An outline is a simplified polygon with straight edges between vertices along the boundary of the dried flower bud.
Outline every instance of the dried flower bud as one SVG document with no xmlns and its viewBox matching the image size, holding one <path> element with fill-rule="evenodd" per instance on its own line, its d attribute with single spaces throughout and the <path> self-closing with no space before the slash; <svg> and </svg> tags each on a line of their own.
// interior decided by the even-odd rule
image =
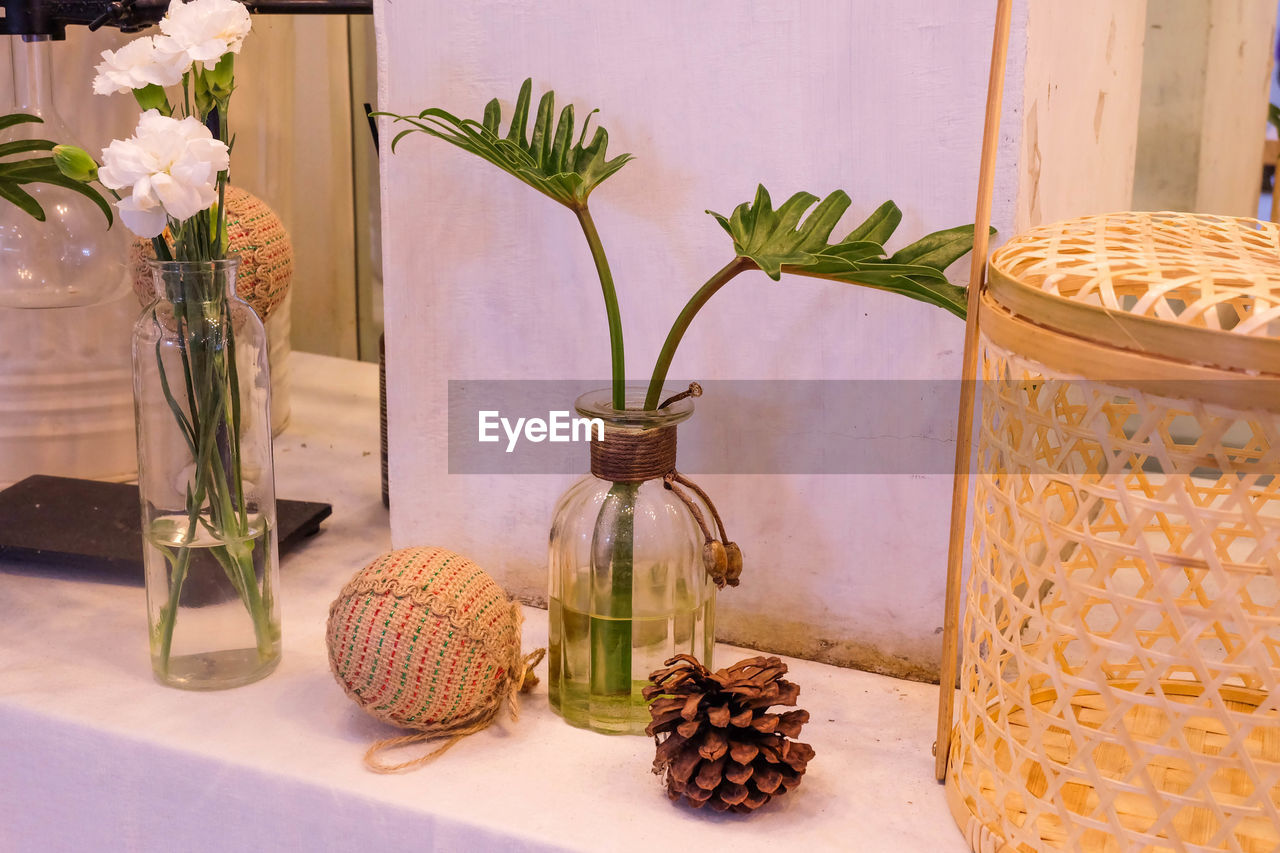
<svg viewBox="0 0 1280 853">
<path fill-rule="evenodd" d="M 726 582 L 727 562 L 727 555 L 724 545 L 716 540 L 708 540 L 704 546 L 703 553 L 703 560 L 705 569 L 719 588 L 723 588 Z"/>
<path fill-rule="evenodd" d="M 741 550 L 737 544 L 733 542 L 728 542 L 724 545 L 727 557 L 727 564 L 726 579 L 729 586 L 738 586 L 743 566 L 743 559 Z"/>
<path fill-rule="evenodd" d="M 82 149 L 75 146 L 65 145 L 57 145 L 51 150 L 56 166 L 63 175 L 76 181 L 85 182 L 96 180 L 98 176 L 98 165 L 90 155 Z"/>
</svg>

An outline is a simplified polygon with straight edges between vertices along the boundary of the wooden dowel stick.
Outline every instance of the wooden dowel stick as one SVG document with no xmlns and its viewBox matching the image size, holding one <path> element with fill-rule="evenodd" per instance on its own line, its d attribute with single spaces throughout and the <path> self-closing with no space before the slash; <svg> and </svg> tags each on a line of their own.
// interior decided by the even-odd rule
<svg viewBox="0 0 1280 853">
<path fill-rule="evenodd" d="M 959 633 L 959 617 L 964 537 L 967 514 L 971 445 L 976 384 L 979 303 L 985 284 L 994 178 L 1012 7 L 1012 0 L 998 0 L 985 113 L 970 281 L 968 285 L 966 322 L 948 553 L 942 658 L 940 664 L 939 702 L 935 751 L 935 773 L 939 783 L 945 780 L 952 729 Z"/>
</svg>

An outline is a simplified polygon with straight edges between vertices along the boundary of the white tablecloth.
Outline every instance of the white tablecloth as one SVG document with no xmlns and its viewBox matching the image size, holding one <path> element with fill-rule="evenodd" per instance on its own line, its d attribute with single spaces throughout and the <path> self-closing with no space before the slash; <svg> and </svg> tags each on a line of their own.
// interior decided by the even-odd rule
<svg viewBox="0 0 1280 853">
<path fill-rule="evenodd" d="M 0 570 L 0 851 L 441 850 L 749 850 L 963 851 L 967 848 L 948 814 L 930 755 L 937 688 L 801 661 L 787 661 L 813 719 L 802 735 L 818 752 L 797 792 L 746 818 L 685 810 L 669 803 L 649 769 L 654 745 L 646 738 L 604 736 L 566 726 L 548 707 L 543 683 L 525 701 L 522 716 L 465 740 L 432 765 L 409 774 L 386 776 L 366 772 L 360 760 L 370 741 L 396 732 L 358 709 L 333 681 L 327 665 L 323 629 L 329 603 L 348 577 L 389 545 L 386 512 L 380 504 L 376 367 L 295 353 L 293 423 L 275 445 L 280 496 L 332 502 L 335 510 L 320 534 L 282 562 L 284 659 L 276 673 L 256 684 L 224 692 L 192 693 L 161 687 L 150 678 L 142 588 L 60 579 L 44 571 L 9 565 Z M 525 648 L 546 644 L 546 612 L 526 608 Z M 718 662 L 736 660 L 740 650 L 724 649 Z"/>
</svg>

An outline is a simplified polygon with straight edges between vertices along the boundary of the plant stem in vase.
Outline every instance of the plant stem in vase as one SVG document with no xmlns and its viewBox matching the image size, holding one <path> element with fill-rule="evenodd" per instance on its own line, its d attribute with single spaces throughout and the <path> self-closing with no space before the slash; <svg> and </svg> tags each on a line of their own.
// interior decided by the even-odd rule
<svg viewBox="0 0 1280 853">
<path fill-rule="evenodd" d="M 633 574 L 636 484 L 616 483 L 609 488 L 596 521 L 592 545 L 592 565 L 601 568 L 593 574 L 593 596 L 605 617 L 591 626 L 591 693 L 605 701 L 629 702 L 633 686 L 632 665 L 632 605 L 634 578 Z"/>
<path fill-rule="evenodd" d="M 158 298 L 142 315 L 134 332 L 135 398 L 139 431 L 140 495 L 142 502 L 153 664 L 158 680 L 175 686 L 202 688 L 233 686 L 265 675 L 279 662 L 280 632 L 275 596 L 277 566 L 265 338 L 260 322 L 249 306 L 234 295 L 236 259 L 216 261 L 152 263 Z M 250 368 L 242 378 L 241 361 Z"/>
</svg>

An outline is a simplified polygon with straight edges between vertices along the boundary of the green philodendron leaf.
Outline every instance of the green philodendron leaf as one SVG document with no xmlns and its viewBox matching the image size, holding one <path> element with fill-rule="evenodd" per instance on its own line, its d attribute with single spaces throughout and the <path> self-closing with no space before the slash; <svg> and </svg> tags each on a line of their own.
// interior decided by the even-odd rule
<svg viewBox="0 0 1280 853">
<path fill-rule="evenodd" d="M 934 276 L 912 273 L 906 274 L 887 274 L 874 270 L 862 270 L 842 275 L 825 275 L 821 277 L 888 291 L 943 308 L 963 320 L 967 313 L 967 289 L 951 283 L 942 275 Z"/>
<path fill-rule="evenodd" d="M 838 189 L 819 202 L 817 196 L 803 192 L 793 195 L 774 212 L 768 191 L 761 185 L 753 202 L 741 204 L 727 217 L 708 210 L 732 238 L 737 256 L 748 259 L 776 281 L 783 272 L 830 279 L 891 291 L 944 308 L 963 318 L 966 312 L 966 289 L 950 283 L 942 270 L 973 248 L 973 225 L 933 233 L 889 256 L 883 246 L 902 220 L 902 212 L 891 200 L 884 203 L 840 242 L 828 243 L 832 230 L 851 204 L 848 195 Z"/>
<path fill-rule="evenodd" d="M 86 184 L 66 177 L 58 168 L 52 156 L 0 159 L 0 198 L 13 204 L 39 221 L 46 221 L 45 212 L 35 197 L 21 187 L 27 184 L 43 184 L 59 186 L 86 197 L 103 212 L 109 227 L 113 224 L 113 214 L 109 204 L 98 191 Z M 55 142 L 41 139 L 21 139 L 0 143 L 0 158 L 11 158 L 15 155 L 53 150 Z M 0 130 L 26 123 L 42 123 L 38 116 L 21 113 L 0 116 Z"/>
<path fill-rule="evenodd" d="M 837 190 L 821 201 L 800 225 L 801 220 L 807 210 L 819 201 L 817 196 L 804 192 L 791 196 L 777 211 L 773 211 L 770 195 L 763 185 L 759 185 L 754 202 L 741 204 L 727 217 L 708 210 L 731 237 L 737 254 L 752 261 L 774 280 L 779 280 L 782 265 L 805 265 L 816 261 L 816 254 L 827 247 L 827 241 L 834 227 L 852 202 L 843 191 Z"/>
<path fill-rule="evenodd" d="M 584 122 L 575 143 L 574 138 L 575 122 L 573 105 L 567 105 L 556 116 L 554 91 L 548 91 L 541 96 L 536 111 L 531 113 L 532 81 L 527 78 L 521 87 L 507 132 L 502 132 L 502 109 L 496 98 L 485 106 L 481 121 L 460 118 L 442 109 L 429 108 L 416 115 L 402 115 L 384 112 L 372 113 L 378 116 L 387 116 L 412 126 L 396 134 L 392 141 L 392 151 L 406 135 L 421 132 L 442 139 L 495 165 L 542 193 L 571 208 L 582 209 L 593 190 L 633 158 L 628 153 L 610 159 L 607 155 L 608 132 L 599 126 L 588 143 L 587 136 L 590 114 Z M 528 127 L 531 114 L 533 118 L 532 133 Z"/>
<path fill-rule="evenodd" d="M 864 221 L 847 236 L 844 242 L 859 241 L 868 241 L 876 243 L 882 247 L 892 235 L 901 221 L 903 215 L 901 210 L 892 200 L 885 202 Z"/>
<path fill-rule="evenodd" d="M 974 225 L 965 225 L 932 233 L 898 251 L 888 259 L 890 263 L 922 265 L 941 271 L 945 269 L 972 249 L 974 236 Z M 991 229 L 989 233 L 994 234 L 996 229 Z"/>
</svg>

